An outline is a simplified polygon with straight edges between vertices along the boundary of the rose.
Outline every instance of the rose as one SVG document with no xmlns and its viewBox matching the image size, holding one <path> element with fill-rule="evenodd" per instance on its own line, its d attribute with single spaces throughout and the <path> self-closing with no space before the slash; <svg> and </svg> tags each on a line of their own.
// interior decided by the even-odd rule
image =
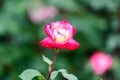
<svg viewBox="0 0 120 80">
<path fill-rule="evenodd" d="M 81 45 L 73 39 L 74 34 L 75 36 L 76 29 L 66 20 L 62 20 L 59 22 L 53 22 L 49 24 L 51 25 L 45 25 L 45 29 L 44 29 L 46 33 L 48 36 L 48 37 L 44 39 L 41 41 L 40 40 L 40 45 L 47 48 L 53 49 L 57 48 L 62 49 L 67 48 L 65 49 L 72 50 L 77 48 Z"/>
<path fill-rule="evenodd" d="M 28 15 L 32 22 L 36 24 L 38 24 L 43 21 L 49 20 L 55 17 L 58 13 L 58 11 L 56 7 L 52 6 L 48 6 L 42 5 L 44 6 L 38 7 L 39 8 L 34 10 L 32 9 L 28 9 Z"/>
<path fill-rule="evenodd" d="M 98 52 L 100 51 L 96 52 L 92 55 L 90 59 L 90 63 L 94 71 L 97 75 L 102 75 L 103 74 L 112 67 L 113 63 L 113 58 L 109 55 L 102 52 Z"/>
</svg>

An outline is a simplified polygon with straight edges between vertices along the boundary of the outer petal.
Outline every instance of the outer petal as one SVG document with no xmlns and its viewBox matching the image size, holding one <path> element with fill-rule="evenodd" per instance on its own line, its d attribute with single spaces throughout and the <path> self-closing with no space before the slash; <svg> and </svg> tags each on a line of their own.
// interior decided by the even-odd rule
<svg viewBox="0 0 120 80">
<path fill-rule="evenodd" d="M 76 32 L 76 28 L 73 27 L 72 32 L 72 36 L 73 38 Z"/>
<path fill-rule="evenodd" d="M 51 44 L 52 44 L 52 40 L 51 39 L 47 37 L 48 38 L 46 38 L 39 42 L 40 45 L 47 48 L 54 49 Z"/>
<path fill-rule="evenodd" d="M 71 30 L 73 26 L 66 20 L 62 20 L 61 19 L 60 24 L 65 25 L 63 26 L 69 30 Z"/>
<path fill-rule="evenodd" d="M 68 24 L 70 23 L 66 20 L 61 20 L 60 22 L 64 24 Z"/>
<path fill-rule="evenodd" d="M 56 48 L 62 49 L 66 48 L 66 45 L 67 47 L 69 43 L 67 42 L 53 42 L 52 45 L 55 49 Z"/>
<path fill-rule="evenodd" d="M 44 29 L 46 34 L 54 40 L 55 38 L 50 28 L 50 25 L 45 25 L 45 29 Z"/>
<path fill-rule="evenodd" d="M 79 47 L 81 45 L 79 43 L 72 39 L 71 38 L 68 42 L 70 43 L 66 46 L 66 49 L 71 50 L 73 50 Z"/>
<path fill-rule="evenodd" d="M 51 39 L 51 38 L 48 37 L 39 42 L 40 45 L 47 48 L 53 49 L 58 48 L 62 49 L 66 48 L 67 45 L 68 47 L 68 42 L 56 42 Z"/>
</svg>

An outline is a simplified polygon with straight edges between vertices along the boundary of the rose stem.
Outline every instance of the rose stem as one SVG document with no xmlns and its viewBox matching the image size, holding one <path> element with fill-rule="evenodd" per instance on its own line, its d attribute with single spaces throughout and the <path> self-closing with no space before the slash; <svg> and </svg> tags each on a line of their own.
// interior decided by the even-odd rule
<svg viewBox="0 0 120 80">
<path fill-rule="evenodd" d="M 54 53 L 54 57 L 51 65 L 49 68 L 49 72 L 48 76 L 46 80 L 49 80 L 52 72 L 54 68 L 56 60 L 57 54 L 59 51 L 59 49 L 55 49 Z"/>
<path fill-rule="evenodd" d="M 97 80 L 103 80 L 101 75 L 100 77 L 99 75 L 99 79 Z"/>
</svg>

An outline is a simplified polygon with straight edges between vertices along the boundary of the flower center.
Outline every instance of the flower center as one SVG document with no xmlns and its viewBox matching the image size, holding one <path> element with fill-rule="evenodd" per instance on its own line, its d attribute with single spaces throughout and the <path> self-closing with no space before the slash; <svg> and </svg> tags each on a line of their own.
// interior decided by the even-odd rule
<svg viewBox="0 0 120 80">
<path fill-rule="evenodd" d="M 54 31 L 54 35 L 56 39 L 56 42 L 63 42 L 68 40 L 69 38 L 69 31 L 68 31 L 64 29 L 55 29 Z"/>
</svg>

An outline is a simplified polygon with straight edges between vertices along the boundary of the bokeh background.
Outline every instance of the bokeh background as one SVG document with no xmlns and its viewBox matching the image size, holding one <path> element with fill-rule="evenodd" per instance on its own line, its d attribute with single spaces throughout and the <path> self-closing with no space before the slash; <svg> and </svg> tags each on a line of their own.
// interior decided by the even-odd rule
<svg viewBox="0 0 120 80">
<path fill-rule="evenodd" d="M 71 51 L 65 50 L 61 50 L 57 57 L 57 61 L 56 63 L 55 70 L 62 68 L 66 69 L 70 72 L 68 73 L 72 73 L 75 75 L 80 79 L 78 80 L 96 80 L 96 76 L 90 66 L 89 61 L 90 56 L 96 51 L 102 51 L 113 56 L 114 60 L 114 64 L 111 70 L 107 71 L 104 75 L 104 80 L 120 80 L 120 7 L 119 0 L 0 0 L 0 80 L 20 80 L 18 77 L 23 70 L 30 68 L 39 70 L 43 75 L 47 76 L 48 72 L 47 64 L 43 62 L 42 57 L 43 54 L 51 59 L 53 58 L 53 50 L 47 49 L 42 47 L 38 44 L 40 40 L 41 40 L 47 36 L 44 32 L 44 25 L 49 23 L 53 21 L 59 21 L 65 19 L 69 21 L 72 25 L 76 27 L 77 31 L 75 36 L 74 39 L 80 43 L 81 47 L 75 50 Z M 56 80 L 64 80 L 60 74 Z"/>
</svg>

